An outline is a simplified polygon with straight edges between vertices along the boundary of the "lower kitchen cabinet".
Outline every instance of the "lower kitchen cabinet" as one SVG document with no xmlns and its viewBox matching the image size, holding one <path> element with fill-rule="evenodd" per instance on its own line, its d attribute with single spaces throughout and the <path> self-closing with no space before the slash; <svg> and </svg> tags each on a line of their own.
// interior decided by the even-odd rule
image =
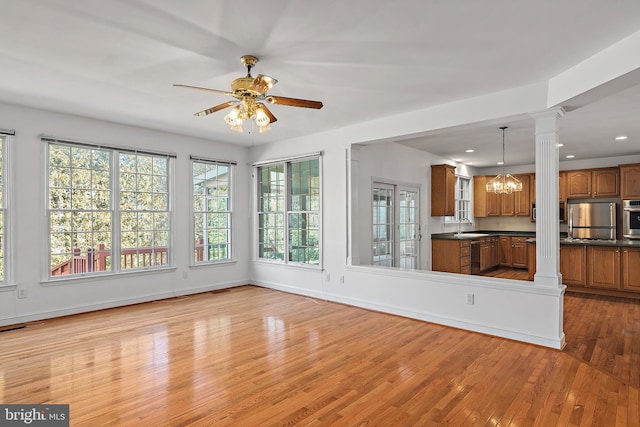
<svg viewBox="0 0 640 427">
<path fill-rule="evenodd" d="M 528 260 L 526 243 L 527 237 L 515 237 L 511 237 L 512 266 L 512 267 L 517 268 L 528 268 L 527 258 Z"/>
<path fill-rule="evenodd" d="M 620 289 L 620 271 L 621 267 L 620 260 L 620 247 L 612 247 L 588 246 L 587 264 L 589 269 L 588 274 L 588 285 L 592 287 L 597 287 L 611 289 Z"/>
<path fill-rule="evenodd" d="M 622 253 L 622 288 L 626 290 L 640 291 L 640 248 L 623 248 Z"/>
<path fill-rule="evenodd" d="M 498 251 L 499 265 L 511 267 L 512 263 L 512 255 L 511 236 L 500 236 L 498 244 Z"/>
<path fill-rule="evenodd" d="M 432 240 L 432 271 L 450 272 L 453 273 L 470 274 L 470 240 Z"/>
<path fill-rule="evenodd" d="M 560 245 L 560 271 L 562 275 L 562 279 L 563 283 L 572 285 L 585 286 L 587 283 L 587 264 L 586 246 L 578 245 Z"/>
<path fill-rule="evenodd" d="M 528 268 L 528 257 L 526 240 L 530 237 L 514 236 L 500 236 L 496 242 L 498 250 L 498 265 L 516 268 Z"/>
<path fill-rule="evenodd" d="M 480 271 L 484 271 L 496 267 L 498 264 L 498 238 L 494 236 L 482 238 L 480 244 Z"/>
</svg>

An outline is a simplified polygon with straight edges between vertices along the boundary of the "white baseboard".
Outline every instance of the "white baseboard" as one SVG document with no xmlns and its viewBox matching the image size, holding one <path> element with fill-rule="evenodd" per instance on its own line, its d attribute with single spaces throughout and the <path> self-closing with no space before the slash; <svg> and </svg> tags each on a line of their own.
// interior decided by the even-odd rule
<svg viewBox="0 0 640 427">
<path fill-rule="evenodd" d="M 276 290 L 344 304 L 371 310 L 400 316 L 470 331 L 528 343 L 556 349 L 562 349 L 565 345 L 565 338 L 564 333 L 558 338 L 533 335 L 514 330 L 503 329 L 488 325 L 478 324 L 452 318 L 433 315 L 428 313 L 405 309 L 401 307 L 381 304 L 360 299 L 356 299 L 328 293 L 324 292 L 320 292 L 269 282 L 264 282 L 254 281 L 253 284 L 263 287 Z"/>
</svg>

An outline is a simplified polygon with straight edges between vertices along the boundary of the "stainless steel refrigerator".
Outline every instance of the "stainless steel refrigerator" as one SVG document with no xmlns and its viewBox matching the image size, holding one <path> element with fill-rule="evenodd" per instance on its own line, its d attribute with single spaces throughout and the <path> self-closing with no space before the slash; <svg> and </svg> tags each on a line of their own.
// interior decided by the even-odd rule
<svg viewBox="0 0 640 427">
<path fill-rule="evenodd" d="M 616 240 L 616 230 L 617 214 L 615 202 L 591 202 L 589 203 L 568 203 L 568 238 Z"/>
</svg>

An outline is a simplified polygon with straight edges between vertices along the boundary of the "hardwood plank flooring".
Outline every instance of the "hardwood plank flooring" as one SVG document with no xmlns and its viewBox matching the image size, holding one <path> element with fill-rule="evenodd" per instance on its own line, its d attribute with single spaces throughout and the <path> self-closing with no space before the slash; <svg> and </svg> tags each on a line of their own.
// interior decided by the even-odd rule
<svg viewBox="0 0 640 427">
<path fill-rule="evenodd" d="M 565 297 L 565 331 L 568 343 L 564 352 L 414 320 L 250 286 L 31 323 L 25 328 L 0 333 L 0 403 L 67 403 L 71 405 L 71 425 L 84 426 L 268 426 L 275 425 L 346 426 L 370 425 L 385 426 L 639 426 L 640 301 L 570 294 Z"/>
</svg>

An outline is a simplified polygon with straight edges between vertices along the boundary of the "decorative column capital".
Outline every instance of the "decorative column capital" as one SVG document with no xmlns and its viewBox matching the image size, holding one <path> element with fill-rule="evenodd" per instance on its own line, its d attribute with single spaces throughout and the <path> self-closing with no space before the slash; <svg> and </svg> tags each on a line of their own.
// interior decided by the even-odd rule
<svg viewBox="0 0 640 427">
<path fill-rule="evenodd" d="M 556 120 L 561 118 L 565 115 L 566 111 L 563 107 L 553 107 L 547 109 L 528 113 L 533 118 L 537 120 L 539 119 L 550 118 L 556 119 Z"/>
</svg>

